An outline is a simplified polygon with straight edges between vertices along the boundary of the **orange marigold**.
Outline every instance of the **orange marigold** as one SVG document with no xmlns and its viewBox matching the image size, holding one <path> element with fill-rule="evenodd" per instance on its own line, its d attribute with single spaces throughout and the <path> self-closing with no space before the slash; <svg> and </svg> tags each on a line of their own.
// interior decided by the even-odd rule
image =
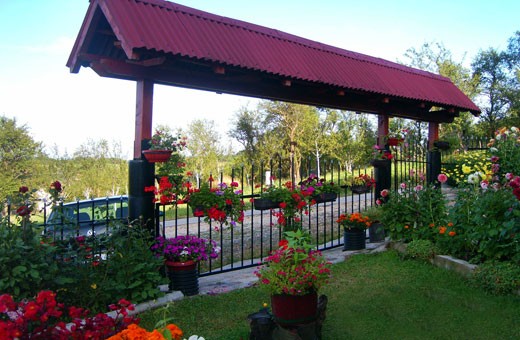
<svg viewBox="0 0 520 340">
<path fill-rule="evenodd" d="M 456 233 L 455 231 L 450 231 L 448 234 L 448 235 L 453 237 L 454 235 L 455 237 Z"/>
<path fill-rule="evenodd" d="M 445 233 L 447 228 L 443 226 L 439 227 L 439 232 L 440 234 L 444 234 Z"/>
</svg>

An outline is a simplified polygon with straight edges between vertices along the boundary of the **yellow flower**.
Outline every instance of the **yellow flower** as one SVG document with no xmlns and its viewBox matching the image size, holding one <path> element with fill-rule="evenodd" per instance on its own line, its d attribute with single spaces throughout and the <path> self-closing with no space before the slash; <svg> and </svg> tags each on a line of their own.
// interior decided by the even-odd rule
<svg viewBox="0 0 520 340">
<path fill-rule="evenodd" d="M 462 170 L 464 174 L 468 174 L 471 173 L 472 169 L 471 171 L 471 167 L 470 167 L 465 164 L 462 165 Z"/>
<path fill-rule="evenodd" d="M 93 289 L 97 289 L 97 285 L 98 284 L 94 283 L 92 284 L 91 285 L 92 290 Z"/>
</svg>

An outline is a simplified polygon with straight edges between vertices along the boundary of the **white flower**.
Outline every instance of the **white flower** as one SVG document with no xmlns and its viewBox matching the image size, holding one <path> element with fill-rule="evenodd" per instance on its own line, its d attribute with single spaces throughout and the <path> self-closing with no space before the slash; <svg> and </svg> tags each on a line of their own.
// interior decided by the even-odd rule
<svg viewBox="0 0 520 340">
<path fill-rule="evenodd" d="M 513 126 L 510 130 L 514 133 L 518 133 L 519 131 L 519 129 L 517 127 Z"/>
<path fill-rule="evenodd" d="M 468 176 L 467 182 L 471 184 L 477 184 L 479 181 L 479 176 L 474 173 Z"/>
<path fill-rule="evenodd" d="M 494 147 L 492 147 L 489 149 L 491 153 L 497 153 L 498 151 L 498 149 Z"/>
<path fill-rule="evenodd" d="M 190 336 L 187 340 L 206 340 L 202 337 L 200 337 L 196 335 L 194 335 Z M 185 338 L 184 340 L 186 340 Z"/>
</svg>

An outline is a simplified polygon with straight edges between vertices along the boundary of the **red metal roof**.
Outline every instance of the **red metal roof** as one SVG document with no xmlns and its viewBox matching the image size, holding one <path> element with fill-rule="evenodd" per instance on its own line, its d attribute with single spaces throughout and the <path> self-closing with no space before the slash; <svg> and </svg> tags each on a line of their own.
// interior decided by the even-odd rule
<svg viewBox="0 0 520 340">
<path fill-rule="evenodd" d="M 253 71 L 285 77 L 292 80 L 329 86 L 350 91 L 381 95 L 419 101 L 446 108 L 454 108 L 458 111 L 469 111 L 477 115 L 481 110 L 451 82 L 448 78 L 381 59 L 346 50 L 303 38 L 273 29 L 205 12 L 170 2 L 158 0 L 91 0 L 90 8 L 67 65 L 76 73 L 82 64 L 81 49 L 84 42 L 88 39 L 87 26 L 91 24 L 89 17 L 99 7 L 120 43 L 127 59 L 135 59 L 138 52 L 144 50 Z"/>
</svg>

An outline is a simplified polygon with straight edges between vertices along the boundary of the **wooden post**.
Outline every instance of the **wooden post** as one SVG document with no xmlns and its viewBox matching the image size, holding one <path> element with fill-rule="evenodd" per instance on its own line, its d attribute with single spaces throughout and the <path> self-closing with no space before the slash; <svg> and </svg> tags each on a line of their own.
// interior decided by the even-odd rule
<svg viewBox="0 0 520 340">
<path fill-rule="evenodd" d="M 148 148 L 147 142 L 151 139 L 152 133 L 153 84 L 153 82 L 148 80 L 137 81 L 136 102 L 135 141 L 134 142 L 134 159 L 129 161 L 129 219 L 132 221 L 139 219 L 152 231 L 154 227 L 154 205 L 153 200 L 154 196 L 153 192 L 145 192 L 144 187 L 155 185 L 155 167 L 154 163 L 149 163 L 146 159 L 142 158 L 142 150 Z"/>
<path fill-rule="evenodd" d="M 135 138 L 134 143 L 134 159 L 140 159 L 143 151 L 143 141 L 151 139 L 152 133 L 153 100 L 153 88 L 154 84 L 151 80 L 142 80 L 137 81 L 136 102 Z"/>
<path fill-rule="evenodd" d="M 382 149 L 385 145 L 385 138 L 388 136 L 389 132 L 389 116 L 387 115 L 382 114 L 378 114 L 378 122 L 377 141 L 377 145 L 379 145 Z"/>
<path fill-rule="evenodd" d="M 433 149 L 434 145 L 434 141 L 438 140 L 439 136 L 439 123 L 433 122 L 429 122 L 428 131 L 428 149 Z"/>
<path fill-rule="evenodd" d="M 439 134 L 439 123 L 429 122 L 428 139 L 427 165 L 427 182 L 433 184 L 437 187 L 441 186 L 437 179 L 438 176 L 441 172 L 441 166 L 442 160 L 440 151 L 436 148 L 434 148 L 434 141 L 438 140 Z"/>
<path fill-rule="evenodd" d="M 375 199 L 379 199 L 381 197 L 380 192 L 384 189 L 390 189 L 391 185 L 391 161 L 387 161 L 384 166 L 379 166 L 375 167 L 374 171 L 375 187 Z M 384 114 L 378 114 L 378 121 L 377 144 L 381 149 L 386 148 L 386 138 L 389 132 L 389 116 Z"/>
</svg>

